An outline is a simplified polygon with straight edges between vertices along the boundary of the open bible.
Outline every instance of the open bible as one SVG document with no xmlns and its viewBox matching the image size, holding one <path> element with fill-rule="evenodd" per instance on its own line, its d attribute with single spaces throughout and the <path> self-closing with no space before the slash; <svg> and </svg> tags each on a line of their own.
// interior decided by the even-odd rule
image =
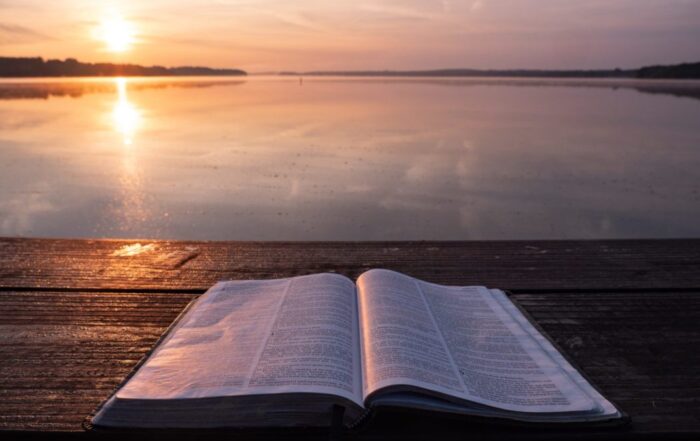
<svg viewBox="0 0 700 441">
<path fill-rule="evenodd" d="M 97 411 L 91 422 L 97 428 L 192 428 L 328 426 L 330 408 L 344 407 L 343 422 L 351 426 L 382 406 L 535 423 L 603 422 L 620 418 L 622 414 L 587 382 L 501 291 L 482 287 L 450 287 L 425 282 L 392 271 L 376 269 L 361 274 L 356 283 L 341 275 L 321 274 L 265 281 L 230 281 L 217 283 L 188 308 L 138 368 Z"/>
</svg>

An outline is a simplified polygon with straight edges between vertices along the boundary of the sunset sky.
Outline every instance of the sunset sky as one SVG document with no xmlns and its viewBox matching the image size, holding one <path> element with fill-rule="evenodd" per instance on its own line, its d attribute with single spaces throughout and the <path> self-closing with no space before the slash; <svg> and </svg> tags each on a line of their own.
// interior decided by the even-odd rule
<svg viewBox="0 0 700 441">
<path fill-rule="evenodd" d="M 192 64 L 220 67 L 239 67 L 252 72 L 282 70 L 348 69 L 423 69 L 449 67 L 499 68 L 582 68 L 637 67 L 642 65 L 700 60 L 700 0 L 356 0 L 350 1 L 310 0 L 131 0 L 113 1 L 61 0 L 0 0 L 0 56 L 41 56 L 47 58 L 75 57 L 83 61 L 131 62 L 141 64 L 181 65 Z"/>
</svg>

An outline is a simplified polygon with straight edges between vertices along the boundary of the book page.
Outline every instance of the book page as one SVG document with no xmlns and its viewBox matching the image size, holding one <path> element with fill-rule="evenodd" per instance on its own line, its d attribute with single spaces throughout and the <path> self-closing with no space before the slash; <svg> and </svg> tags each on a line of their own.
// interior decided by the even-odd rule
<svg viewBox="0 0 700 441">
<path fill-rule="evenodd" d="M 358 291 L 365 362 L 366 395 L 380 388 L 392 386 L 413 386 L 510 411 L 529 412 L 557 412 L 594 411 L 596 404 L 510 315 L 485 287 L 448 287 L 427 283 L 386 270 L 374 270 L 362 275 L 358 283 Z"/>
<path fill-rule="evenodd" d="M 557 365 L 561 367 L 580 388 L 597 403 L 602 415 L 619 415 L 618 409 L 590 384 L 577 369 L 572 366 L 566 359 L 552 344 L 545 336 L 541 334 L 502 290 L 490 289 L 492 296 L 515 321 L 519 324 L 521 328 L 531 336 L 539 345 L 554 361 Z"/>
<path fill-rule="evenodd" d="M 380 270 L 372 270 L 363 274 L 357 281 L 360 316 L 361 345 L 364 363 L 364 392 L 365 396 L 381 388 L 396 385 L 410 385 L 440 391 L 447 394 L 463 396 L 465 389 L 447 348 L 433 319 L 423 296 L 416 288 L 414 279 L 390 271 Z"/>
<path fill-rule="evenodd" d="M 242 281 L 220 282 L 202 296 L 136 373 L 116 395 L 121 399 L 173 399 L 280 393 L 321 393 L 341 396 L 361 405 L 361 381 L 356 293 L 354 284 L 346 277 L 330 274 L 264 281 Z"/>
</svg>

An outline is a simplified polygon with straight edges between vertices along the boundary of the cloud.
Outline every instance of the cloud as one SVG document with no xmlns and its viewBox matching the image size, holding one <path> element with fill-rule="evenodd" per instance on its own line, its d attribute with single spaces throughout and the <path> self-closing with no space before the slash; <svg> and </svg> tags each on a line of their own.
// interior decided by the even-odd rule
<svg viewBox="0 0 700 441">
<path fill-rule="evenodd" d="M 309 14 L 302 13 L 294 11 L 288 12 L 277 12 L 271 13 L 272 16 L 283 24 L 301 29 L 319 32 L 329 31 L 329 28 L 320 24 L 317 20 L 313 19 Z"/>
<path fill-rule="evenodd" d="M 381 4 L 373 4 L 368 4 L 360 5 L 360 9 L 368 12 L 380 14 L 386 19 L 399 19 L 417 21 L 427 21 L 440 20 L 445 18 L 444 13 L 449 11 L 450 4 L 443 3 L 437 12 L 431 9 L 418 8 L 401 5 Z"/>
<path fill-rule="evenodd" d="M 50 40 L 51 38 L 46 35 L 26 27 L 9 23 L 0 23 L 0 45 L 12 44 L 31 43 L 44 40 Z"/>
</svg>

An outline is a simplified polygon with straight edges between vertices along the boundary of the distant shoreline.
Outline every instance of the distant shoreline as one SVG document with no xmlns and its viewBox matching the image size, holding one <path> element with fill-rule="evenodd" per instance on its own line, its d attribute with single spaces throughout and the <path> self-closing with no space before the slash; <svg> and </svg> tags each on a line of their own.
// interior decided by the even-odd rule
<svg viewBox="0 0 700 441">
<path fill-rule="evenodd" d="M 636 69 L 588 70 L 549 70 L 527 69 L 493 70 L 465 69 L 405 70 L 373 70 L 351 71 L 315 71 L 301 72 L 285 71 L 278 74 L 284 76 L 334 76 L 369 77 L 430 77 L 453 78 L 491 77 L 496 78 L 565 78 L 652 79 L 700 79 L 700 62 L 696 63 L 685 63 L 676 65 L 654 66 L 648 66 Z"/>
<path fill-rule="evenodd" d="M 145 77 L 152 76 L 244 76 L 248 73 L 240 69 L 220 69 L 197 66 L 166 67 L 162 66 L 144 66 L 133 64 L 96 63 L 84 63 L 72 58 L 62 60 L 52 59 L 48 60 L 38 57 L 0 57 L 0 77 L 6 78 L 71 77 L 128 77 L 141 76 Z"/>
<path fill-rule="evenodd" d="M 294 71 L 268 72 L 252 75 L 299 76 L 392 77 L 475 78 L 538 78 L 603 79 L 700 79 L 700 62 L 671 65 L 648 66 L 635 69 L 554 70 L 550 69 L 512 69 L 492 70 L 459 68 L 453 69 L 409 70 L 349 70 L 327 71 Z M 45 60 L 39 57 L 0 57 L 0 78 L 43 78 L 98 77 L 146 77 L 161 76 L 166 77 L 189 76 L 247 76 L 247 72 L 240 69 L 216 68 L 197 66 L 166 67 L 160 66 L 144 66 L 133 64 L 95 63 L 84 63 L 72 58 L 61 60 L 53 59 Z"/>
<path fill-rule="evenodd" d="M 276 74 L 282 76 L 335 76 L 358 77 L 427 77 L 456 78 L 572 78 L 636 78 L 637 70 L 613 71 L 565 71 L 529 70 L 487 70 L 465 69 L 440 69 L 436 70 L 421 70 L 399 71 L 390 70 L 370 71 L 318 71 L 300 72 L 286 71 Z"/>
</svg>

